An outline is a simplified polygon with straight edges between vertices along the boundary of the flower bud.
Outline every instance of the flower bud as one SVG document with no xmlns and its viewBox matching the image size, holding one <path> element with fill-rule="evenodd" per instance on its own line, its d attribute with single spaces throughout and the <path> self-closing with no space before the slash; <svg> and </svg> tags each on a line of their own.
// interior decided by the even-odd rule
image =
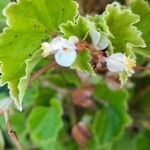
<svg viewBox="0 0 150 150">
<path fill-rule="evenodd" d="M 105 34 L 101 33 L 95 29 L 91 29 L 90 31 L 90 35 L 92 40 L 92 42 L 94 46 L 95 47 L 99 50 L 103 50 L 107 48 L 109 45 L 109 40 Z"/>
<path fill-rule="evenodd" d="M 83 122 L 79 122 L 78 124 L 74 125 L 74 127 L 72 129 L 72 135 L 75 140 L 79 146 L 83 147 L 86 146 L 87 143 L 91 136 L 90 130 L 88 128 Z"/>
<path fill-rule="evenodd" d="M 118 74 L 112 73 L 113 72 L 108 72 L 106 75 L 105 80 L 109 88 L 113 90 L 117 90 L 120 89 L 121 85 L 121 83 L 120 83 Z"/>
<path fill-rule="evenodd" d="M 84 87 L 86 88 L 80 88 L 74 91 L 72 95 L 73 103 L 78 106 L 85 108 L 88 108 L 94 105 L 93 104 L 91 97 L 92 99 L 93 89 L 89 87 Z"/>
</svg>

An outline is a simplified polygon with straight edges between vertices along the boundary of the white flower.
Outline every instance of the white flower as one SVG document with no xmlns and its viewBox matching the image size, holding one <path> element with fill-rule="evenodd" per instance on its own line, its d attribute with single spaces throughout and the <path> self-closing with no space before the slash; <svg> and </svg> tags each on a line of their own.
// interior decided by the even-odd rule
<svg viewBox="0 0 150 150">
<path fill-rule="evenodd" d="M 76 58 L 77 55 L 76 50 L 70 49 L 72 50 L 65 50 L 67 51 L 61 50 L 59 50 L 55 55 L 55 59 L 58 64 L 62 66 L 67 67 L 71 66 L 74 62 Z"/>
<path fill-rule="evenodd" d="M 91 29 L 89 33 L 91 37 L 93 45 L 99 50 L 103 50 L 107 48 L 109 45 L 109 41 L 107 37 L 107 36 L 102 33 L 101 33 L 94 29 Z"/>
<path fill-rule="evenodd" d="M 75 36 L 71 36 L 68 40 L 64 38 L 63 38 L 60 36 L 59 36 L 55 38 L 50 42 L 52 43 L 48 43 L 46 42 L 42 43 L 42 49 L 44 50 L 42 55 L 45 57 L 46 57 L 52 54 L 55 54 L 55 60 L 58 64 L 62 66 L 67 67 L 71 66 L 74 62 L 77 56 L 77 52 L 76 51 L 77 48 L 75 44 L 79 42 L 79 39 Z"/>
<path fill-rule="evenodd" d="M 126 71 L 128 74 L 129 75 L 133 73 L 134 73 L 134 71 L 133 67 L 137 66 L 136 65 L 136 64 L 135 60 L 130 58 L 131 57 L 126 57 L 126 55 L 121 53 L 116 53 L 106 58 L 106 64 L 109 71 L 119 73 Z"/>
</svg>

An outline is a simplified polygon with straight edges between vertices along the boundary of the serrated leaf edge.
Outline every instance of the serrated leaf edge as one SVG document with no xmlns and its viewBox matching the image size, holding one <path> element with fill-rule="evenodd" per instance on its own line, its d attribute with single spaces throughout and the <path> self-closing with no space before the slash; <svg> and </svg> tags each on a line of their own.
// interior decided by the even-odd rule
<svg viewBox="0 0 150 150">
<path fill-rule="evenodd" d="M 134 25 L 140 21 L 140 16 L 137 15 L 133 13 L 131 9 L 126 7 L 123 8 L 122 5 L 117 2 L 113 2 L 112 4 L 108 4 L 106 8 L 106 11 L 103 13 L 104 21 L 105 19 L 109 14 L 110 16 L 109 9 L 113 6 L 118 7 L 119 14 L 120 12 L 121 14 L 125 12 L 129 12 L 131 14 L 135 16 L 133 17 L 136 17 L 135 21 L 132 23 L 131 23 L 129 27 L 131 28 L 137 33 L 137 37 L 140 39 L 142 44 L 136 45 L 128 42 L 126 46 L 127 49 L 132 49 L 132 47 L 140 47 L 145 48 L 146 46 L 146 44 L 143 38 L 142 37 L 142 32 L 135 26 Z M 113 34 L 111 32 L 112 37 L 115 39 Z M 113 50 L 113 46 L 111 46 L 112 51 Z M 109 30 L 109 27 L 108 28 Z"/>
<path fill-rule="evenodd" d="M 97 146 L 100 148 L 104 148 L 110 145 L 112 145 L 113 142 L 116 141 L 123 136 L 124 133 L 126 128 L 130 126 L 132 123 L 133 122 L 131 117 L 128 113 L 128 103 L 127 102 L 129 98 L 129 93 L 124 89 L 121 91 L 125 92 L 126 96 L 124 100 L 124 104 L 123 105 L 125 109 L 125 113 L 126 112 L 124 117 L 125 117 L 127 122 L 124 124 L 120 130 L 120 132 L 116 137 L 112 138 L 112 140 L 111 141 L 106 143 L 107 144 Z"/>
<path fill-rule="evenodd" d="M 90 62 L 92 59 L 91 54 L 90 56 L 90 51 L 87 49 L 86 49 L 89 54 L 90 58 L 89 57 L 89 62 L 86 63 L 90 66 L 90 72 L 89 72 L 86 70 L 82 70 L 78 67 L 74 67 L 72 66 L 69 68 L 73 69 L 78 70 L 76 71 L 87 73 L 89 75 L 96 76 L 96 74 L 93 69 L 90 63 Z"/>
</svg>

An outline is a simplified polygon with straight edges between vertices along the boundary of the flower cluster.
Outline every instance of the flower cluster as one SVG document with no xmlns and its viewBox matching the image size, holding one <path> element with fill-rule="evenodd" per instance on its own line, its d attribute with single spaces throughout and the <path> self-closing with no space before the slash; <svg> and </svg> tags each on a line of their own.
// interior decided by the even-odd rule
<svg viewBox="0 0 150 150">
<path fill-rule="evenodd" d="M 112 72 L 117 73 L 126 72 L 128 76 L 130 76 L 134 73 L 134 69 L 133 69 L 136 65 L 136 64 L 135 60 L 131 58 L 126 56 L 125 54 L 121 53 L 116 53 L 110 56 L 105 58 L 106 63 L 107 67 L 108 70 Z M 94 29 L 91 29 L 90 32 L 90 34 L 92 41 L 93 46 L 98 50 L 102 50 L 106 49 L 109 45 L 109 40 L 105 34 L 101 33 Z"/>
<path fill-rule="evenodd" d="M 72 65 L 76 59 L 77 55 L 77 43 L 79 43 L 79 41 L 78 37 L 74 36 L 69 37 L 69 39 L 66 39 L 60 36 L 59 36 L 55 38 L 49 43 L 47 42 L 42 43 L 43 54 L 43 57 L 46 57 L 52 54 L 56 55 L 55 56 L 55 61 L 60 65 L 64 67 L 68 67 Z M 136 64 L 135 60 L 129 57 L 122 53 L 116 53 L 107 57 L 104 57 L 104 59 L 106 63 L 107 69 L 112 72 L 117 73 L 126 72 L 128 76 L 130 76 L 134 73 L 134 69 L 133 69 L 136 65 Z M 92 28 L 89 32 L 90 38 L 91 36 L 92 46 L 98 50 L 104 50 L 109 47 L 110 43 L 109 40 L 105 34 L 98 31 L 94 28 Z"/>
</svg>

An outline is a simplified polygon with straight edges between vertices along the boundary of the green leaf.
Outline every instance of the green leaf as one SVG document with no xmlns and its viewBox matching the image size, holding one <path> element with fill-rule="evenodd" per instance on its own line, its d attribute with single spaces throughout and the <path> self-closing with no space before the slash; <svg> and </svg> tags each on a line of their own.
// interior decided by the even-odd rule
<svg viewBox="0 0 150 150">
<path fill-rule="evenodd" d="M 17 112 L 13 114 L 12 114 L 10 118 L 11 118 L 11 124 L 13 128 L 17 134 L 21 135 L 25 134 L 26 130 L 25 125 L 25 120 L 26 122 L 25 117 L 26 116 L 22 113 Z"/>
<path fill-rule="evenodd" d="M 49 143 L 45 144 L 42 144 L 41 147 L 42 150 L 58 150 L 57 146 L 58 148 L 58 144 L 54 138 L 53 140 L 52 139 Z"/>
<path fill-rule="evenodd" d="M 145 131 L 140 135 L 136 138 L 136 150 L 148 150 L 150 146 L 150 141 L 149 143 L 150 139 L 150 131 L 148 130 Z"/>
<path fill-rule="evenodd" d="M 128 97 L 127 93 L 123 90 L 114 91 L 110 90 L 107 86 L 103 84 L 100 84 L 96 86 L 95 96 L 105 105 L 101 108 L 99 110 L 95 115 L 95 117 L 94 117 L 91 129 L 94 136 L 93 137 L 93 142 L 91 142 L 92 144 L 94 143 L 96 148 L 94 149 L 99 150 L 100 150 L 100 148 L 110 147 L 112 142 L 118 138 L 123 132 L 125 128 L 129 126 L 131 122 L 131 120 L 127 112 L 127 103 Z"/>
<path fill-rule="evenodd" d="M 18 112 L 13 112 L 15 113 L 11 114 L 10 118 L 11 122 L 11 126 L 13 129 L 17 134 L 21 143 L 24 148 L 25 150 L 26 148 L 24 147 L 28 147 L 27 137 L 26 139 L 26 137 L 28 133 L 27 132 L 26 126 L 24 125 L 26 125 L 26 121 L 25 114 Z"/>
<path fill-rule="evenodd" d="M 134 150 L 148 150 L 150 146 L 150 141 L 149 143 L 150 135 L 150 131 L 148 130 L 146 130 L 143 132 L 144 131 L 140 132 L 136 133 L 136 135 L 134 132 L 134 134 L 130 131 L 126 131 L 125 135 L 120 139 L 116 142 L 114 143 L 113 148 L 115 150 L 129 150 L 127 149 Z"/>
<path fill-rule="evenodd" d="M 60 27 L 61 31 L 64 35 L 67 39 L 68 38 L 73 35 L 77 36 L 80 40 L 82 40 L 86 38 L 88 34 L 89 28 L 87 22 L 83 17 L 79 16 L 75 23 L 71 21 L 68 21 L 68 22 L 61 25 Z"/>
<path fill-rule="evenodd" d="M 110 33 L 114 36 L 110 38 L 112 44 L 112 48 L 114 52 L 126 52 L 126 50 L 131 49 L 134 47 L 145 47 L 145 44 L 142 38 L 141 37 L 141 33 L 134 25 L 140 20 L 138 15 L 133 14 L 131 10 L 123 7 L 121 7 L 121 5 L 115 2 L 115 3 L 108 5 L 104 14 L 104 18 L 106 21 L 108 28 L 109 26 Z"/>
<path fill-rule="evenodd" d="M 42 58 L 41 54 L 41 50 L 40 50 L 33 54 L 34 55 L 30 58 L 32 59 L 28 59 L 25 61 L 26 65 L 26 76 L 20 78 L 20 81 L 18 85 L 19 92 L 19 96 L 18 100 L 20 100 L 19 102 L 19 106 L 18 106 L 18 102 L 16 100 L 16 105 L 17 105 L 20 110 L 22 110 L 22 101 L 25 95 L 28 85 L 28 83 L 30 80 L 31 73 L 34 68 L 37 64 Z M 17 95 L 16 96 L 17 98 Z"/>
<path fill-rule="evenodd" d="M 56 92 L 55 94 L 55 91 L 49 88 L 42 87 L 38 87 L 38 89 L 36 91 L 35 101 L 36 105 L 40 106 L 38 105 L 45 106 L 49 106 L 49 102 L 50 98 L 55 96 Z"/>
<path fill-rule="evenodd" d="M 134 91 L 134 96 L 135 102 L 133 102 L 132 110 L 138 119 L 138 122 L 143 128 L 148 129 L 150 130 L 150 120 L 149 122 L 150 114 L 150 104 L 149 100 L 150 94 L 150 88 L 149 83 L 150 79 L 149 76 L 144 78 L 144 76 L 139 82 L 137 78 L 136 84 L 137 86 L 135 90 Z M 142 88 L 139 88 L 140 87 Z"/>
<path fill-rule="evenodd" d="M 57 139 L 58 134 L 63 125 L 61 117 L 63 112 L 62 107 L 60 101 L 56 99 L 52 99 L 51 102 L 51 107 L 37 107 L 33 109 L 28 119 L 28 128 L 33 140 L 34 140 L 40 143 L 53 141 L 53 140 Z"/>
<path fill-rule="evenodd" d="M 127 149 L 132 150 L 137 150 L 135 147 L 135 137 L 136 136 L 132 135 L 132 133 L 127 130 L 126 129 L 126 133 L 119 139 L 115 142 L 113 144 L 112 150 L 129 150 Z"/>
<path fill-rule="evenodd" d="M 34 102 L 35 98 L 36 96 L 37 98 L 38 92 L 37 93 L 39 84 L 36 84 L 39 82 L 34 82 L 34 84 L 32 84 L 32 86 L 28 88 L 25 95 L 23 99 L 23 105 L 25 109 L 31 106 L 33 106 L 35 101 Z"/>
<path fill-rule="evenodd" d="M 150 27 L 149 29 L 150 23 L 150 5 L 148 4 L 149 3 L 143 0 L 136 0 L 132 3 L 131 4 L 131 8 L 134 13 L 140 16 L 140 23 L 139 21 L 136 25 L 139 30 L 142 31 L 142 36 L 146 43 L 147 47 L 145 48 L 137 48 L 133 49 L 136 50 L 134 51 L 146 57 L 149 57 L 150 59 L 150 39 L 149 41 L 150 37 Z"/>
<path fill-rule="evenodd" d="M 109 28 L 107 25 L 106 21 L 102 15 L 97 15 L 93 16 L 87 16 L 87 18 L 89 21 L 94 23 L 96 28 L 97 28 L 97 30 L 104 33 L 108 36 L 112 36 L 112 37 L 114 36 L 110 33 Z"/>
<path fill-rule="evenodd" d="M 3 137 L 1 130 L 0 131 L 0 150 L 4 150 L 4 145 L 5 145 Z"/>
<path fill-rule="evenodd" d="M 91 59 L 91 56 L 89 50 L 84 50 L 80 52 L 79 51 L 76 59 L 76 60 L 72 66 L 70 67 L 73 69 L 80 70 L 78 71 L 85 72 L 91 75 L 95 75 L 95 73 L 93 69 L 93 68 L 90 63 Z"/>
<path fill-rule="evenodd" d="M 50 0 L 21 0 L 16 3 L 11 3 L 5 11 L 5 15 L 7 18 L 7 24 L 8 26 L 0 37 L 0 60 L 2 68 L 2 75 L 1 80 L 2 84 L 9 83 L 10 92 L 11 96 L 15 99 L 17 105 L 21 110 L 21 103 L 27 86 L 28 78 L 27 70 L 29 70 L 27 66 L 28 59 L 38 50 L 40 49 L 42 42 L 48 40 L 50 37 L 50 35 L 59 30 L 59 25 L 69 20 L 73 21 L 77 13 L 77 6 L 75 2 L 71 0 L 58 0 L 54 1 Z"/>
<path fill-rule="evenodd" d="M 121 87 L 122 87 L 127 83 L 128 79 L 128 74 L 125 72 L 121 73 L 119 73 L 119 79 L 121 83 Z"/>
<path fill-rule="evenodd" d="M 80 84 L 80 80 L 75 71 L 71 70 L 66 70 L 66 69 L 62 71 L 62 75 L 68 84 L 69 86 L 69 84 L 72 85 L 79 86 Z"/>
<path fill-rule="evenodd" d="M 2 30 L 6 25 L 6 18 L 3 16 L 2 12 L 3 10 L 10 1 L 8 0 L 1 0 L 0 3 L 0 33 Z"/>
<path fill-rule="evenodd" d="M 66 87 L 67 86 L 64 79 L 63 79 L 61 75 L 60 77 L 60 75 L 57 71 L 56 73 L 52 72 L 51 74 L 46 74 L 48 75 L 47 78 L 49 81 L 59 87 Z"/>
</svg>

